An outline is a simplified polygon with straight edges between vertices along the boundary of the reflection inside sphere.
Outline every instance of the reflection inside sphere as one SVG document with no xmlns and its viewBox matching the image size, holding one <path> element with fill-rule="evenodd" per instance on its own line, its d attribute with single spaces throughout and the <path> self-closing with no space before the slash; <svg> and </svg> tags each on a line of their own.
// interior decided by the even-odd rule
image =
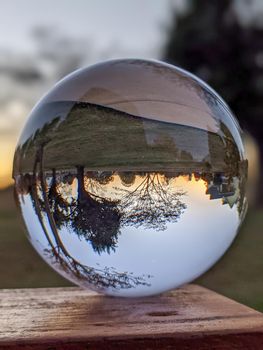
<svg viewBox="0 0 263 350">
<path fill-rule="evenodd" d="M 244 216 L 246 209 L 245 187 L 247 174 L 247 162 L 244 157 L 238 133 L 225 107 L 218 103 L 217 97 L 203 89 L 190 77 L 186 77 L 179 71 L 176 76 L 182 80 L 180 85 L 173 76 L 169 84 L 177 84 L 179 93 L 183 88 L 198 97 L 206 107 L 207 118 L 206 125 L 197 125 L 199 118 L 190 120 L 187 113 L 194 114 L 194 110 L 178 104 L 180 117 L 178 122 L 171 120 L 173 111 L 169 105 L 165 118 L 155 117 L 160 112 L 155 98 L 154 107 L 145 106 L 143 101 L 128 104 L 127 99 L 117 107 L 112 101 L 121 95 L 120 91 L 109 94 L 107 89 L 95 88 L 79 100 L 56 100 L 49 97 L 34 112 L 22 135 L 15 154 L 14 173 L 18 202 L 32 243 L 40 254 L 60 273 L 77 284 L 113 295 L 130 296 L 141 296 L 158 293 L 178 286 L 198 276 L 215 263 L 230 245 Z M 147 108 L 153 108 L 154 116 L 145 114 Z M 109 102 L 93 101 L 107 97 Z M 185 117 L 185 124 L 180 120 Z M 88 98 L 90 102 L 82 101 Z"/>
</svg>

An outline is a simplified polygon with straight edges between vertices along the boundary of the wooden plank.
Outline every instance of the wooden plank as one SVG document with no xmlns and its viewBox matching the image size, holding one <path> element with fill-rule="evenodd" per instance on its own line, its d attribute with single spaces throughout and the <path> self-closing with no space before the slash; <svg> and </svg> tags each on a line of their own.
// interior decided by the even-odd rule
<svg viewBox="0 0 263 350">
<path fill-rule="evenodd" d="M 259 344 L 263 345 L 263 315 L 256 311 L 204 288 L 194 285 L 188 285 L 179 289 L 157 297 L 134 299 L 112 298 L 99 295 L 95 293 L 77 288 L 60 288 L 40 289 L 0 290 L 0 349 L 124 349 L 175 349 L 188 349 L 192 347 L 196 349 L 259 349 Z"/>
</svg>

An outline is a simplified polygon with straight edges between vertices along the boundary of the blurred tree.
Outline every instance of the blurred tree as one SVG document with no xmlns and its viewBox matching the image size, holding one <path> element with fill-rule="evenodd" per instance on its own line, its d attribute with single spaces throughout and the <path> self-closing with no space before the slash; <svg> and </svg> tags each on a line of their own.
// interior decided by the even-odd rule
<svg viewBox="0 0 263 350">
<path fill-rule="evenodd" d="M 256 16 L 256 20 L 242 20 L 240 13 L 250 14 L 254 11 L 247 11 L 254 1 L 248 0 L 237 1 L 227 0 L 188 0 L 188 6 L 183 14 L 174 13 L 172 25 L 169 30 L 167 43 L 164 52 L 164 60 L 179 65 L 195 74 L 210 84 L 228 103 L 238 118 L 242 127 L 248 131 L 257 139 L 261 155 L 261 168 L 263 164 L 263 16 Z M 263 184 L 259 191 L 259 203 L 263 205 Z M 257 11 L 263 11 L 263 5 Z"/>
</svg>

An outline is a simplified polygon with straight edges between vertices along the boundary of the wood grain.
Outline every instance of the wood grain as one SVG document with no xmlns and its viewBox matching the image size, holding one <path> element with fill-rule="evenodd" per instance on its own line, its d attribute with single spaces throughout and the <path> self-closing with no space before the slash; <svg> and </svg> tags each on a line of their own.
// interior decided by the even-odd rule
<svg viewBox="0 0 263 350">
<path fill-rule="evenodd" d="M 263 345 L 263 315 L 258 312 L 204 288 L 194 285 L 188 285 L 175 291 L 156 297 L 133 299 L 111 298 L 77 288 L 24 289 L 18 290 L 0 290 L 0 349 L 121 349 L 183 349 L 261 349 Z"/>
</svg>

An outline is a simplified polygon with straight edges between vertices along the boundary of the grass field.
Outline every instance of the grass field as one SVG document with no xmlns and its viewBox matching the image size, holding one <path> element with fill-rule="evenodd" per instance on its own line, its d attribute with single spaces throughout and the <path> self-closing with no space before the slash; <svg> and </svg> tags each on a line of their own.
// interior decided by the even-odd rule
<svg viewBox="0 0 263 350">
<path fill-rule="evenodd" d="M 75 106 L 64 120 L 56 118 L 51 122 L 46 124 L 34 134 L 33 139 L 29 138 L 17 152 L 14 173 L 32 172 L 36 154 L 40 145 L 44 143 L 44 170 L 55 168 L 59 170 L 71 169 L 77 165 L 82 165 L 89 169 L 103 169 L 111 167 L 120 168 L 129 166 L 138 167 L 147 166 L 151 168 L 169 169 L 181 162 L 184 167 L 193 168 L 202 171 L 207 170 L 207 163 L 209 163 L 209 170 L 221 172 L 226 168 L 224 144 L 219 135 L 196 128 L 187 126 L 156 121 L 136 117 L 107 108 L 86 104 L 82 106 Z M 46 115 L 39 111 L 39 118 L 45 119 Z M 61 101 L 62 106 L 66 103 Z M 203 145 L 207 146 L 205 150 Z"/>
<path fill-rule="evenodd" d="M 250 212 L 236 240 L 231 248 L 225 255 L 218 264 L 202 277 L 198 279 L 198 283 L 259 310 L 263 311 L 263 280 L 261 277 L 263 274 L 263 261 L 262 257 L 263 245 L 263 235 L 261 231 L 263 224 L 263 211 L 259 210 Z M 27 239 L 13 201 L 12 188 L 0 192 L 0 288 L 17 288 L 30 287 L 63 286 L 70 284 L 50 269 L 40 258 L 30 245 Z"/>
</svg>

